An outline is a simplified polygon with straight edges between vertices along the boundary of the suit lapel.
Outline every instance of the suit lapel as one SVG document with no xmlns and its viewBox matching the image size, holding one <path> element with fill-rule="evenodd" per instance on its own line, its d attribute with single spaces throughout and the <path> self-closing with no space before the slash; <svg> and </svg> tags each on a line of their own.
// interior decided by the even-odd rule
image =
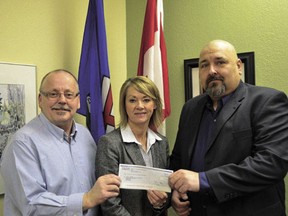
<svg viewBox="0 0 288 216">
<path fill-rule="evenodd" d="M 205 96 L 203 97 L 202 97 L 196 105 L 199 108 L 195 109 L 197 111 L 195 112 L 191 112 L 187 111 L 192 115 L 188 115 L 190 116 L 188 120 L 187 118 L 187 122 L 191 123 L 192 122 L 194 124 L 187 125 L 185 129 L 186 130 L 188 130 L 188 132 L 186 132 L 187 136 L 188 137 L 184 138 L 185 142 L 189 143 L 191 144 L 187 145 L 188 149 L 186 149 L 188 155 L 185 158 L 185 164 L 187 164 L 187 168 L 190 167 L 191 167 L 191 158 L 195 144 L 196 144 L 197 135 L 199 130 L 199 127 L 201 120 L 204 108 L 206 105 L 207 101 L 207 97 Z"/>
<path fill-rule="evenodd" d="M 138 145 L 135 143 L 125 143 L 125 147 L 126 151 L 130 158 L 134 165 L 141 165 L 146 166 L 145 162 L 142 155 Z M 156 143 L 151 147 L 151 151 L 153 163 L 153 167 L 158 167 L 160 166 L 159 162 L 161 161 L 159 160 L 161 156 L 159 147 L 160 145 L 159 146 L 156 140 Z"/>
<path fill-rule="evenodd" d="M 159 159 L 163 157 L 163 155 L 161 155 L 161 152 L 159 143 L 157 142 L 160 142 L 156 140 L 156 143 L 153 144 L 151 148 L 151 151 L 153 163 L 153 167 L 161 167 L 160 162 L 161 161 L 163 160 Z M 163 150 L 162 151 L 163 153 Z"/>
<path fill-rule="evenodd" d="M 137 165 L 141 165 L 145 166 L 145 163 L 142 155 L 138 145 L 135 143 L 125 143 L 125 147 L 127 154 L 130 158 L 133 163 L 133 164 Z"/>
<path fill-rule="evenodd" d="M 228 102 L 224 105 L 217 118 L 217 123 L 215 128 L 211 135 L 209 143 L 207 148 L 207 152 L 209 150 L 220 132 L 222 128 L 227 121 L 236 111 L 241 104 L 244 98 L 245 93 L 245 89 L 242 82 L 241 82 L 239 87 L 231 97 Z"/>
</svg>

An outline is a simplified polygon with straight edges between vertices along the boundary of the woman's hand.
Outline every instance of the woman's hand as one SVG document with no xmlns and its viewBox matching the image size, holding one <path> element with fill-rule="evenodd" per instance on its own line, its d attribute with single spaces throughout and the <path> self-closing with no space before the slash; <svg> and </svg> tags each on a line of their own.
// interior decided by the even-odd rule
<svg viewBox="0 0 288 216">
<path fill-rule="evenodd" d="M 148 190 L 147 192 L 147 196 L 149 201 L 154 208 L 160 208 L 164 206 L 167 201 L 168 197 L 167 193 L 165 192 L 154 190 Z"/>
</svg>

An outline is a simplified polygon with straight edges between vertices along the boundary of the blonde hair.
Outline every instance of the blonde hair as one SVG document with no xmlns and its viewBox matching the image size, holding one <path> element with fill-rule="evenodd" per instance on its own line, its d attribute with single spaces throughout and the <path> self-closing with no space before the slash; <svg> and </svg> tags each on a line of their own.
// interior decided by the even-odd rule
<svg viewBox="0 0 288 216">
<path fill-rule="evenodd" d="M 138 76 L 127 79 L 124 83 L 123 82 L 120 92 L 120 96 L 119 100 L 120 100 L 119 106 L 120 116 L 120 121 L 119 126 L 124 127 L 126 127 L 128 123 L 128 117 L 125 104 L 127 93 L 128 88 L 132 86 L 134 88 L 139 92 L 151 98 L 154 102 L 156 107 L 152 115 L 149 123 L 149 127 L 156 127 L 156 128 L 161 125 L 163 118 L 162 113 L 162 109 L 163 107 L 162 102 L 159 91 L 155 83 L 148 78 L 144 76 Z"/>
</svg>

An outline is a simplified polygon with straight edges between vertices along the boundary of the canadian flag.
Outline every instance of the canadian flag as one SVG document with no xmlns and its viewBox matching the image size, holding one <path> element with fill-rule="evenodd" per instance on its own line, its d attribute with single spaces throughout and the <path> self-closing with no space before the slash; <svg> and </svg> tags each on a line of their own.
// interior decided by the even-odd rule
<svg viewBox="0 0 288 216">
<path fill-rule="evenodd" d="M 167 56 L 163 28 L 163 21 L 164 17 L 163 8 L 163 0 L 148 0 L 147 2 L 141 44 L 137 75 L 148 76 L 155 83 L 159 90 L 161 97 L 163 101 L 163 120 L 170 115 L 171 108 L 170 107 L 169 81 L 168 74 Z M 165 125 L 164 123 L 164 129 L 157 130 L 164 135 L 165 135 Z"/>
</svg>

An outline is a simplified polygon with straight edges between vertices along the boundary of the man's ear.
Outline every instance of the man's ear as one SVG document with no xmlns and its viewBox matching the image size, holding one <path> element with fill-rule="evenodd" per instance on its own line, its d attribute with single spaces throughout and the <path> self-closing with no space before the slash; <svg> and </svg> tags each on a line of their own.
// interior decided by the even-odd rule
<svg viewBox="0 0 288 216">
<path fill-rule="evenodd" d="M 243 68 L 243 64 L 241 60 L 242 59 L 238 59 L 236 65 L 237 63 L 237 68 L 239 72 L 240 77 L 242 74 L 243 69 L 242 71 Z"/>
<path fill-rule="evenodd" d="M 40 92 L 38 95 L 38 102 L 41 102 L 42 100 L 42 96 Z"/>
</svg>

